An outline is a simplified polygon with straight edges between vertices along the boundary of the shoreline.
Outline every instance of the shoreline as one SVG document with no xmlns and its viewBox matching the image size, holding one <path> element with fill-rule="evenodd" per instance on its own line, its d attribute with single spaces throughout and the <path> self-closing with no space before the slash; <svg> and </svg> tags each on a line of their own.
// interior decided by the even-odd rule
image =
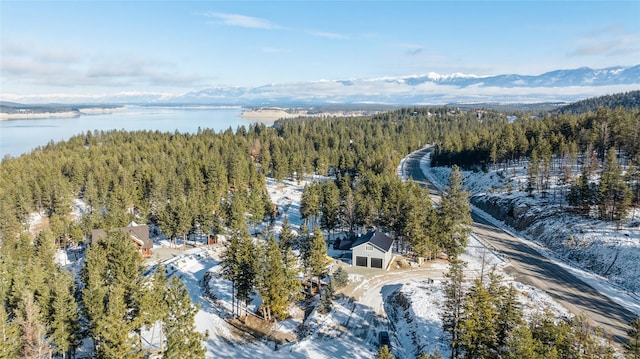
<svg viewBox="0 0 640 359">
<path fill-rule="evenodd" d="M 280 108 L 263 108 L 259 109 L 245 109 L 241 112 L 240 117 L 244 119 L 259 122 L 268 125 L 272 125 L 276 121 L 280 119 L 293 118 L 301 116 L 306 116 L 306 111 L 298 111 L 295 113 L 290 113 Z"/>
<path fill-rule="evenodd" d="M 308 109 L 300 108 L 283 108 L 273 107 L 271 108 L 249 108 L 243 110 L 240 116 L 245 119 L 260 122 L 266 124 L 273 124 L 276 120 L 303 117 L 314 117 L 318 118 L 329 117 L 351 117 L 364 116 L 379 113 L 384 111 L 354 110 L 315 112 L 310 113 Z"/>
<path fill-rule="evenodd" d="M 71 118 L 80 117 L 84 115 L 88 116 L 92 115 L 109 114 L 118 111 L 122 111 L 126 109 L 126 105 L 121 107 L 111 108 L 89 107 L 76 110 L 55 112 L 13 112 L 15 113 L 0 112 L 0 121 L 21 120 L 36 119 L 59 118 Z"/>
</svg>

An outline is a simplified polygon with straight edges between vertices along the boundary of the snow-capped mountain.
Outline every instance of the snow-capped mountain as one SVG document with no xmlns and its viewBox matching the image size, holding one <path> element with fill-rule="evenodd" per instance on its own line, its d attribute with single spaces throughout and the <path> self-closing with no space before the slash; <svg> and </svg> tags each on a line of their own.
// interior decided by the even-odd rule
<svg viewBox="0 0 640 359">
<path fill-rule="evenodd" d="M 131 92 L 106 95 L 92 98 L 82 97 L 80 102 L 146 104 L 191 105 L 226 105 L 249 106 L 310 104 L 346 104 L 371 103 L 401 105 L 416 104 L 438 105 L 452 103 L 494 102 L 503 103 L 572 102 L 588 98 L 640 89 L 640 64 L 629 67 L 612 67 L 601 69 L 582 68 L 552 71 L 537 75 L 506 74 L 491 76 L 482 76 L 461 73 L 445 74 L 430 73 L 418 75 L 378 78 L 325 80 L 308 82 L 269 84 L 257 87 L 214 87 L 180 94 Z M 29 103 L 78 103 L 78 97 L 64 96 L 38 98 L 31 95 Z M 22 102 L 19 97 L 14 96 L 3 100 Z"/>
<path fill-rule="evenodd" d="M 640 88 L 640 64 L 632 67 L 612 67 L 604 69 L 593 69 L 585 67 L 576 69 L 551 71 L 537 76 L 510 74 L 491 76 L 481 76 L 457 73 L 445 75 L 434 73 L 419 75 L 365 79 L 329 80 L 299 83 L 271 84 L 253 88 L 216 88 L 190 92 L 170 100 L 176 103 L 204 103 L 248 105 L 276 103 L 353 103 L 365 102 L 370 103 L 408 104 L 428 103 L 432 104 L 475 101 L 508 102 L 570 101 L 617 92 L 623 92 Z"/>
</svg>

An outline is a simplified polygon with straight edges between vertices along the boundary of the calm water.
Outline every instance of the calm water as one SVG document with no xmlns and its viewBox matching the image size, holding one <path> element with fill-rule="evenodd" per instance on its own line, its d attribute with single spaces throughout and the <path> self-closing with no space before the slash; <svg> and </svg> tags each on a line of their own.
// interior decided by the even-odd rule
<svg viewBox="0 0 640 359">
<path fill-rule="evenodd" d="M 109 114 L 85 115 L 75 118 L 56 118 L 29 120 L 20 120 L 0 121 L 0 159 L 6 155 L 17 157 L 47 143 L 52 140 L 56 142 L 67 139 L 74 135 L 88 131 L 122 129 L 131 131 L 140 130 L 148 130 L 166 132 L 174 132 L 195 133 L 200 128 L 209 128 L 219 132 L 224 131 L 230 127 L 235 131 L 238 126 L 247 126 L 252 122 L 240 117 L 242 110 L 238 108 L 165 108 L 143 107 L 130 107 Z"/>
</svg>

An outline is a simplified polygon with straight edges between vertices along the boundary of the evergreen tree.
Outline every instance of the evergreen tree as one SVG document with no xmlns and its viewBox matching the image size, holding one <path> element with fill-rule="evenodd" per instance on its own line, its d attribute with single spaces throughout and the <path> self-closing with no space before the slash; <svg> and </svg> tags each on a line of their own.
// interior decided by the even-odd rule
<svg viewBox="0 0 640 359">
<path fill-rule="evenodd" d="M 116 284 L 109 287 L 109 291 L 108 295 L 109 299 L 106 305 L 104 316 L 99 319 L 97 325 L 99 336 L 98 344 L 96 347 L 96 354 L 98 359 L 114 359 L 118 358 L 129 359 L 137 359 L 143 357 L 143 353 L 137 345 L 137 340 L 130 334 L 136 329 L 133 324 L 129 319 L 128 310 L 125 301 L 125 289 L 123 285 Z"/>
<path fill-rule="evenodd" d="M 74 297 L 75 287 L 72 277 L 69 273 L 58 270 L 55 275 L 55 279 L 53 289 L 54 297 L 52 305 L 52 317 L 50 322 L 51 330 L 51 339 L 55 347 L 55 352 L 61 355 L 64 359 L 67 353 L 79 344 L 79 314 L 77 304 Z"/>
<path fill-rule="evenodd" d="M 463 286 L 464 275 L 463 273 L 466 263 L 456 258 L 450 260 L 448 272 L 446 274 L 447 282 L 445 286 L 445 298 L 444 309 L 442 313 L 443 330 L 448 333 L 451 339 L 451 358 L 459 358 L 461 353 L 461 325 L 465 299 L 465 294 Z"/>
<path fill-rule="evenodd" d="M 281 230 L 279 236 L 279 244 L 281 249 L 284 253 L 287 249 L 292 247 L 294 239 L 295 238 L 289 221 L 287 216 L 285 214 L 283 221 Z"/>
<path fill-rule="evenodd" d="M 453 165 L 446 191 L 442 196 L 439 209 L 440 211 L 440 224 L 443 247 L 449 257 L 456 257 L 463 252 L 466 247 L 470 226 L 472 222 L 471 215 L 471 208 L 468 199 L 468 192 L 464 191 L 463 179 L 458 167 Z"/>
<path fill-rule="evenodd" d="M 498 314 L 496 308 L 492 305 L 491 298 L 487 289 L 479 279 L 476 279 L 467 294 L 463 309 L 462 318 L 460 325 L 460 345 L 464 352 L 466 358 L 488 358 L 496 355 L 495 347 L 497 343 L 497 337 L 496 318 Z"/>
<path fill-rule="evenodd" d="M 514 331 L 518 328 L 523 325 L 523 315 L 520 303 L 517 298 L 517 290 L 511 285 L 499 299 L 496 308 L 498 313 L 496 318 L 497 344 L 498 348 L 504 348 L 507 344 L 508 338 L 513 336 Z M 490 292 L 491 298 L 497 299 Z"/>
<path fill-rule="evenodd" d="M 334 292 L 333 286 L 331 280 L 325 288 L 318 289 L 320 290 L 320 297 L 318 307 L 318 312 L 322 314 L 328 314 L 332 309 L 332 299 Z"/>
<path fill-rule="evenodd" d="M 262 299 L 263 312 L 265 319 L 270 320 L 273 314 L 276 318 L 283 319 L 286 315 L 287 303 L 287 292 L 285 276 L 285 269 L 281 251 L 276 241 L 274 236 L 269 236 L 262 260 L 258 281 L 258 291 Z"/>
<path fill-rule="evenodd" d="M 322 195 L 323 199 L 321 207 L 321 227 L 331 233 L 332 230 L 336 228 L 339 222 L 340 201 L 339 194 L 339 190 L 334 181 L 331 180 L 323 182 L 322 186 Z"/>
<path fill-rule="evenodd" d="M 598 206 L 602 218 L 611 221 L 620 221 L 625 217 L 631 203 L 632 195 L 624 180 L 621 167 L 617 163 L 617 151 L 612 147 L 607 153 L 606 162 L 601 175 L 601 179 L 599 187 L 599 197 Z"/>
<path fill-rule="evenodd" d="M 439 248 L 436 238 L 439 230 L 437 215 L 431 204 L 431 200 L 428 196 L 428 192 L 418 186 L 414 183 L 410 182 L 407 189 L 407 193 L 402 204 L 403 217 L 399 220 L 400 224 L 400 230 L 398 234 L 403 238 L 406 238 L 417 256 L 422 257 L 433 258 Z"/>
<path fill-rule="evenodd" d="M 0 305 L 0 358 L 5 359 L 11 359 L 18 358 L 22 349 L 22 341 L 20 329 L 20 326 L 9 318 L 4 306 L 5 305 Z"/>
<path fill-rule="evenodd" d="M 527 168 L 527 191 L 530 197 L 532 196 L 534 191 L 538 189 L 537 180 L 539 173 L 539 161 L 537 151 L 532 151 L 528 167 Z"/>
<path fill-rule="evenodd" d="M 387 345 L 384 345 L 380 347 L 378 353 L 376 357 L 378 359 L 391 359 L 395 358 Z"/>
<path fill-rule="evenodd" d="M 326 267 L 329 263 L 329 260 L 327 256 L 327 251 L 325 239 L 319 227 L 314 228 L 314 236 L 313 236 L 309 254 L 308 267 L 312 275 L 317 278 L 318 289 L 321 288 L 320 284 L 320 280 L 326 273 Z"/>
<path fill-rule="evenodd" d="M 531 331 L 524 322 L 513 329 L 506 338 L 505 345 L 501 352 L 502 357 L 506 359 L 520 359 L 524 358 L 537 359 L 552 359 L 554 356 L 545 356 L 538 353 L 536 342 L 533 338 Z"/>
<path fill-rule="evenodd" d="M 246 305 L 254 289 L 256 278 L 256 273 L 259 263 L 256 249 L 245 225 L 238 233 L 234 233 L 226 249 L 222 264 L 224 277 L 232 282 L 233 289 L 237 300 L 235 307 L 237 308 L 238 315 L 242 316 L 243 305 Z"/>
<path fill-rule="evenodd" d="M 139 307 L 141 307 L 140 314 L 141 327 L 152 328 L 151 343 L 155 343 L 155 334 L 156 324 L 163 320 L 169 310 L 166 299 L 167 293 L 167 275 L 165 266 L 160 262 L 156 268 L 148 285 L 143 292 L 143 297 Z M 161 351 L 163 340 L 162 336 L 163 332 L 161 327 L 159 331 L 160 343 L 160 347 Z"/>
<path fill-rule="evenodd" d="M 130 336 L 134 332 L 138 332 L 143 322 L 140 302 L 143 296 L 144 281 L 142 259 L 134 244 L 123 231 L 107 232 L 106 238 L 91 246 L 87 251 L 85 262 L 81 275 L 84 285 L 82 293 L 83 307 L 89 321 L 89 327 L 96 349 L 97 355 L 102 358 L 115 358 L 121 356 L 129 358 L 137 358 L 142 354 L 136 346 L 135 337 Z"/>
<path fill-rule="evenodd" d="M 626 334 L 629 336 L 629 340 L 625 347 L 626 354 L 628 359 L 640 359 L 640 317 L 637 317 L 629 323 L 629 328 Z"/>
<path fill-rule="evenodd" d="M 301 271 L 300 265 L 297 257 L 291 248 L 289 248 L 283 253 L 284 275 L 284 279 L 285 283 L 284 287 L 286 290 L 286 297 L 288 302 L 292 302 L 297 300 L 301 298 L 302 294 L 302 286 L 301 282 L 298 278 Z"/>
<path fill-rule="evenodd" d="M 334 273 L 333 274 L 331 279 L 333 284 L 337 287 L 343 287 L 347 285 L 349 281 L 349 279 L 347 271 L 342 267 L 338 267 Z"/>
<path fill-rule="evenodd" d="M 194 319 L 198 310 L 198 306 L 193 306 L 189 294 L 184 285 L 177 277 L 173 277 L 168 284 L 167 290 L 166 303 L 168 310 L 164 319 L 164 329 L 166 333 L 167 345 L 163 353 L 163 357 L 170 359 L 193 358 L 205 358 L 205 350 L 201 343 L 206 337 L 195 330 Z"/>
<path fill-rule="evenodd" d="M 231 281 L 232 289 L 232 311 L 235 316 L 236 308 L 235 302 L 236 294 L 236 289 L 237 281 L 239 276 L 240 268 L 239 250 L 240 246 L 240 233 L 235 233 L 231 235 L 230 240 L 226 243 L 221 265 L 223 278 Z"/>
</svg>

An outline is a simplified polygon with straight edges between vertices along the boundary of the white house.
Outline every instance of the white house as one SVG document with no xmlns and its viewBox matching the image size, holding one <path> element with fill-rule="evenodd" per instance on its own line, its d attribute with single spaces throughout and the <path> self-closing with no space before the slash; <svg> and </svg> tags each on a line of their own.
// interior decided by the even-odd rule
<svg viewBox="0 0 640 359">
<path fill-rule="evenodd" d="M 392 250 L 391 250 L 394 240 L 379 230 L 374 230 L 362 236 L 355 241 L 351 247 L 352 253 L 352 263 L 357 266 L 376 268 L 384 269 L 388 267 L 392 259 Z"/>
</svg>

